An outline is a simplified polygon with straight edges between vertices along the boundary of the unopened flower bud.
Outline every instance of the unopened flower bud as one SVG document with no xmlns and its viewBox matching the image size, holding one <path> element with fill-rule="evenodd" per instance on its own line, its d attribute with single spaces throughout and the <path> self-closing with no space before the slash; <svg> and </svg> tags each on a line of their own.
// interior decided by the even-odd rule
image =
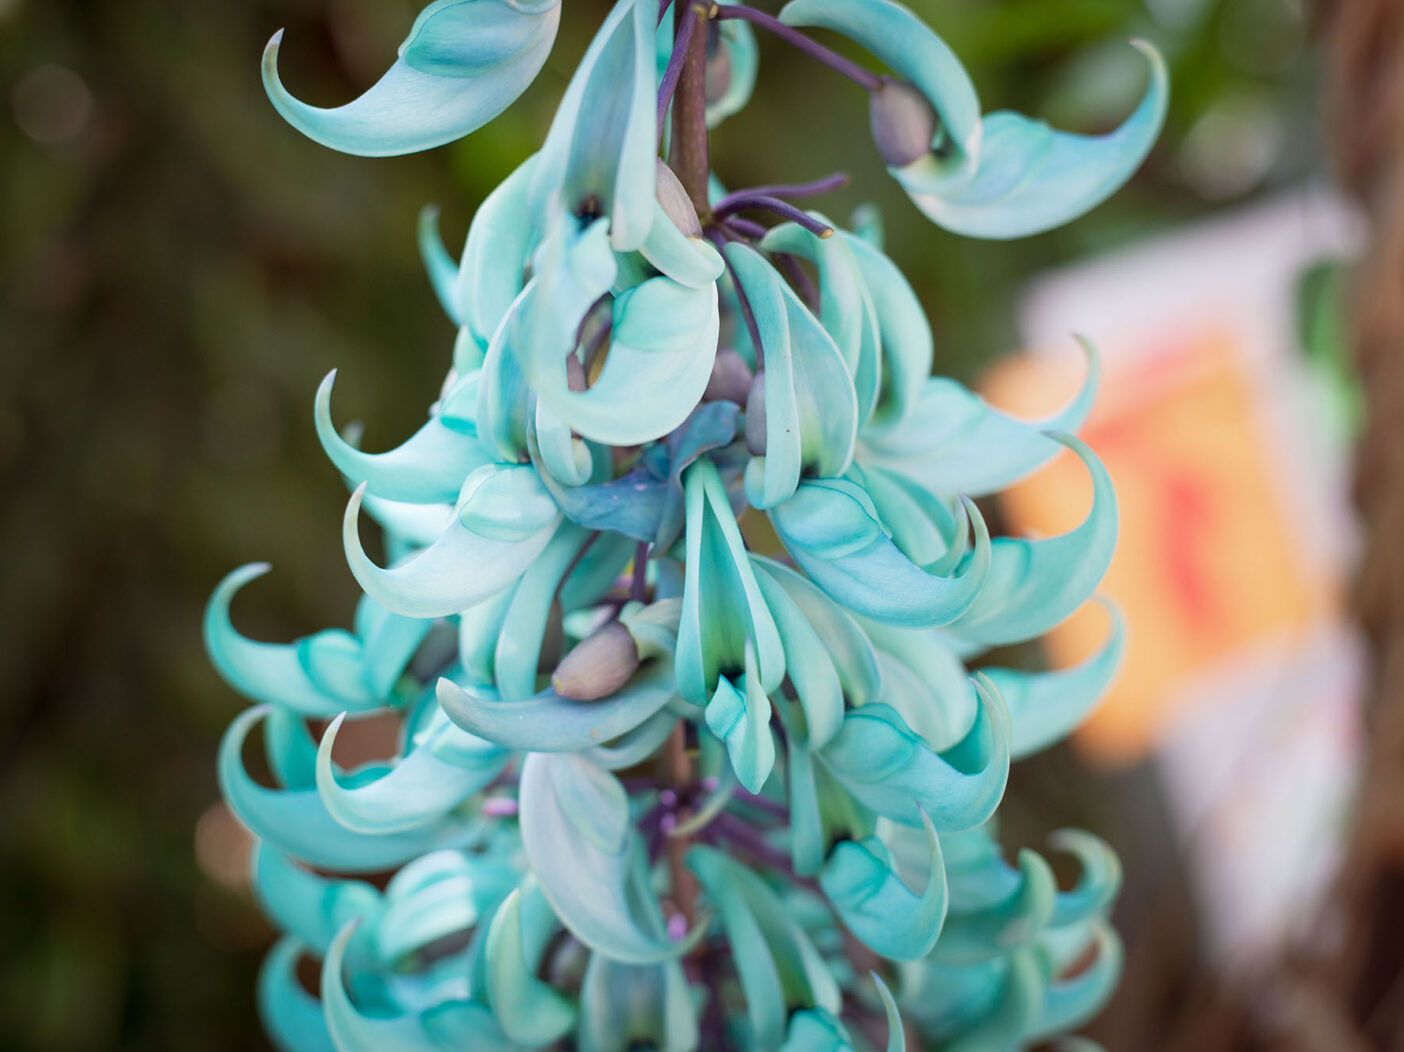
<svg viewBox="0 0 1404 1052">
<path fill-rule="evenodd" d="M 909 83 L 884 77 L 883 87 L 870 95 L 870 126 L 873 139 L 884 162 L 890 167 L 904 167 L 930 152 L 940 122 L 936 112 L 926 97 Z"/>
<path fill-rule="evenodd" d="M 763 369 L 755 374 L 746 400 L 745 413 L 745 435 L 747 447 L 753 456 L 761 456 L 765 454 L 767 445 L 767 433 L 764 382 L 765 376 Z"/>
<path fill-rule="evenodd" d="M 729 401 L 743 406 L 747 401 L 752 381 L 752 371 L 739 353 L 732 349 L 721 349 L 716 355 L 709 380 L 703 396 L 703 401 Z"/>
<path fill-rule="evenodd" d="M 559 696 L 576 701 L 597 701 L 613 695 L 627 683 L 641 663 L 637 647 L 628 629 L 617 621 L 613 621 L 575 646 L 558 665 L 552 677 L 552 687 Z"/>
<path fill-rule="evenodd" d="M 689 237 L 701 237 L 702 227 L 693 204 L 682 184 L 670 167 L 659 158 L 656 162 L 656 172 L 655 195 L 668 217 L 683 234 Z"/>
</svg>

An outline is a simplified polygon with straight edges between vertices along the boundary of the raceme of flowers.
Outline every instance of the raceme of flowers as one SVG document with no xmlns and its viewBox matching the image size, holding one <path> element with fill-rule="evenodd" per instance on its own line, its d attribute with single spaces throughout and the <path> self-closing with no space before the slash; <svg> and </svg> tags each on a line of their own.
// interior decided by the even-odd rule
<svg viewBox="0 0 1404 1052">
<path fill-rule="evenodd" d="M 1104 646 L 1078 667 L 1040 672 L 966 665 L 991 648 L 1040 637 L 1092 597 L 1116 543 L 1116 501 L 1103 466 L 1074 435 L 1098 385 L 1093 350 L 1083 391 L 1055 418 L 1033 424 L 1004 415 L 932 370 L 932 331 L 870 216 L 851 229 L 789 202 L 835 188 L 840 179 L 728 193 L 704 164 L 702 201 L 673 168 L 690 55 L 705 55 L 705 124 L 715 125 L 747 103 L 758 77 L 757 27 L 795 45 L 869 92 L 874 144 L 918 209 L 944 228 L 985 239 L 1021 236 L 1070 220 L 1111 194 L 1145 158 L 1164 116 L 1167 77 L 1153 50 L 1146 98 L 1120 128 L 1100 138 L 1065 134 L 1014 112 L 984 113 L 961 63 L 929 28 L 892 0 L 793 0 L 777 17 L 731 4 L 670 11 L 655 0 L 618 0 L 574 73 L 544 144 L 483 202 L 455 261 L 426 211 L 419 237 L 433 287 L 458 332 L 446 381 L 422 428 L 390 452 L 368 453 L 335 422 L 333 373 L 315 394 L 316 433 L 352 491 L 343 522 L 344 553 L 364 593 L 352 624 L 281 645 L 249 640 L 231 627 L 230 604 L 267 566 L 244 566 L 219 585 L 205 613 L 206 645 L 221 675 L 256 704 L 234 720 L 220 748 L 219 775 L 226 801 L 259 841 L 252 871 L 257 898 L 283 933 L 260 974 L 259 1004 L 273 1041 L 288 1049 L 716 1049 L 1020 1048 L 1075 1028 L 1098 1010 L 1117 980 L 1121 948 L 1106 918 L 1120 882 L 1116 855 L 1093 835 L 1063 830 L 1048 845 L 1077 859 L 1082 876 L 1061 891 L 1043 854 L 1002 855 L 994 824 L 1011 762 L 1064 737 L 1108 689 L 1124 644 L 1114 609 Z M 562 13 L 556 0 L 436 0 L 419 16 L 390 71 L 355 102 L 322 110 L 293 99 L 277 79 L 278 35 L 265 52 L 264 79 L 276 108 L 305 135 L 346 153 L 392 155 L 454 141 L 503 112 L 542 68 Z M 975 501 L 1024 477 L 1067 449 L 1094 483 L 1086 520 L 1061 537 L 991 539 Z M 334 746 L 347 720 L 398 715 L 395 756 L 349 770 Z M 878 74 L 822 45 L 824 32 L 846 35 L 889 72 Z M 253 779 L 242 760 L 247 738 L 259 736 L 275 786 Z M 384 532 L 384 566 L 362 548 L 363 518 Z M 318 997 L 295 976 L 302 957 L 321 962 Z"/>
</svg>

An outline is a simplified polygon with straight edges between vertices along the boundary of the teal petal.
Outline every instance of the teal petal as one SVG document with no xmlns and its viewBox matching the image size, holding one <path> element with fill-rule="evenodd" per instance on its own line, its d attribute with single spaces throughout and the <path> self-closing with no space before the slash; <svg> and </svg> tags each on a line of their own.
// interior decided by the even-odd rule
<svg viewBox="0 0 1404 1052">
<path fill-rule="evenodd" d="M 979 99 L 966 70 L 952 50 L 909 9 L 891 0 L 792 0 L 780 11 L 780 20 L 791 26 L 827 28 L 846 36 L 877 56 L 900 78 L 914 85 L 933 106 L 940 121 L 934 146 L 940 143 L 951 167 L 969 173 L 980 148 L 981 132 Z"/>
<path fill-rule="evenodd" d="M 921 815 L 929 849 L 928 884 L 920 896 L 911 892 L 894 871 L 891 860 L 881 842 L 873 837 L 861 842 L 843 841 L 835 846 L 818 878 L 821 886 L 847 928 L 868 947 L 888 960 L 913 961 L 928 955 L 940 935 L 948 906 L 945 873 L 937 832 L 924 811 Z"/>
<path fill-rule="evenodd" d="M 765 447 L 763 456 L 754 457 L 746 471 L 746 493 L 753 507 L 769 508 L 789 498 L 805 473 L 834 478 L 845 471 L 852 458 L 858 422 L 858 405 L 847 363 L 831 337 L 762 255 L 741 244 L 731 242 L 724 251 L 749 304 L 764 351 L 764 379 Z"/>
<path fill-rule="evenodd" d="M 682 479 L 686 469 L 707 451 L 726 446 L 736 437 L 740 407 L 726 400 L 700 404 L 679 428 L 667 437 L 668 463 L 667 489 L 656 532 L 652 538 L 656 551 L 665 551 L 672 547 L 685 525 L 685 503 Z"/>
<path fill-rule="evenodd" d="M 754 646 L 758 685 L 765 694 L 778 689 L 785 674 L 783 649 L 777 629 L 761 593 L 722 481 L 712 462 L 703 457 L 687 469 L 684 479 L 686 511 L 686 556 L 682 614 L 679 628 L 675 664 L 678 692 L 685 700 L 700 705 L 709 701 L 721 677 L 745 670 L 747 645 Z"/>
<path fill-rule="evenodd" d="M 951 174 L 930 154 L 905 167 L 890 169 L 920 210 L 938 225 L 957 233 L 979 238 L 1008 239 L 1043 232 L 1075 219 L 1108 198 L 1136 172 L 1160 134 L 1168 103 L 1168 75 L 1162 58 L 1152 46 L 1142 41 L 1131 42 L 1145 55 L 1151 69 L 1148 90 L 1138 107 L 1120 127 L 1107 135 L 1085 136 L 1056 131 L 1044 122 L 1005 110 L 984 117 L 977 166 L 973 173 Z"/>
<path fill-rule="evenodd" d="M 385 705 L 384 695 L 373 692 L 366 678 L 366 657 L 363 642 L 343 630 L 326 630 L 288 645 L 251 641 L 237 632 L 229 620 L 229 607 L 235 593 L 246 584 L 269 571 L 269 564 L 249 564 L 227 575 L 213 593 L 204 613 L 203 628 L 205 647 L 221 677 L 243 695 L 255 701 L 277 705 L 308 716 L 327 717 L 342 711 L 368 711 Z"/>
<path fill-rule="evenodd" d="M 712 370 L 720 323 L 716 287 L 711 284 L 694 289 L 663 276 L 645 281 L 616 297 L 613 304 L 613 328 L 604 367 L 592 385 L 580 393 L 566 387 L 564 370 L 548 373 L 533 383 L 539 398 L 548 401 L 572 428 L 589 439 L 615 446 L 636 445 L 659 438 L 681 425 L 699 404 Z"/>
<path fill-rule="evenodd" d="M 820 299 L 819 320 L 842 355 L 854 386 L 857 402 L 857 419 L 860 426 L 867 421 L 875 410 L 882 381 L 880 339 L 876 309 L 847 238 L 836 236 L 820 239 L 796 223 L 785 223 L 771 229 L 759 244 L 764 251 L 788 253 L 815 262 L 818 272 Z M 811 212 L 812 217 L 833 226 L 821 213 Z"/>
<path fill-rule="evenodd" d="M 468 1002 L 455 1002 L 440 1006 L 431 1014 L 370 1015 L 358 1008 L 348 995 L 342 973 L 345 950 L 355 928 L 349 924 L 334 941 L 323 963 L 320 990 L 328 1029 L 339 1052 L 384 1052 L 387 1048 L 400 1052 L 446 1052 L 450 1049 L 470 1047 L 485 1052 L 514 1052 L 513 1046 L 503 1037 L 486 1007 Z M 437 1040 L 438 1035 L 456 1040 Z"/>
<path fill-rule="evenodd" d="M 703 237 L 686 234 L 676 226 L 661 203 L 656 201 L 653 220 L 647 238 L 638 250 L 648 262 L 663 275 L 687 287 L 701 288 L 712 284 L 723 274 L 724 263 L 719 253 Z"/>
<path fill-rule="evenodd" d="M 252 866 L 252 886 L 260 906 L 277 927 L 295 937 L 299 950 L 323 956 L 338 932 L 349 922 L 359 920 L 371 925 L 378 917 L 382 908 L 382 894 L 371 885 L 354 880 L 330 880 L 300 867 L 287 856 L 263 843 L 255 848 Z"/>
<path fill-rule="evenodd" d="M 991 547 L 983 520 L 971 502 L 964 506 L 976 530 L 975 551 L 962 572 L 949 576 L 929 572 L 909 559 L 890 538 L 868 495 L 855 482 L 829 478 L 803 481 L 793 497 L 770 510 L 770 519 L 785 547 L 801 570 L 825 593 L 854 612 L 880 622 L 909 626 L 948 624 L 969 610 L 984 586 L 990 562 Z"/>
<path fill-rule="evenodd" d="M 1047 986 L 1037 954 L 1028 949 L 1014 952 L 1008 959 L 992 1002 L 977 1019 L 965 1027 L 958 1037 L 943 1045 L 943 1049 L 955 1052 L 987 1052 L 991 1049 L 1017 1048 L 1027 1043 L 1043 1014 Z"/>
<path fill-rule="evenodd" d="M 779 1052 L 854 1052 L 854 1047 L 846 1030 L 839 1020 L 825 1012 L 810 1010 L 794 1012 L 789 1019 L 784 1044 L 780 1046 Z"/>
<path fill-rule="evenodd" d="M 1113 929 L 1106 925 L 1097 925 L 1094 936 L 1096 955 L 1092 964 L 1073 978 L 1056 981 L 1049 986 L 1041 1017 L 1030 1035 L 1031 1039 L 1038 1040 L 1074 1029 L 1095 1016 L 1110 998 L 1120 977 L 1123 961 L 1122 943 Z"/>
<path fill-rule="evenodd" d="M 623 689 L 608 699 L 595 702 L 581 702 L 564 699 L 549 688 L 531 697 L 519 700 L 504 700 L 491 689 L 460 686 L 447 679 L 438 680 L 437 699 L 448 717 L 465 730 L 508 749 L 537 752 L 574 752 L 611 742 L 642 724 L 660 710 L 675 696 L 671 660 L 661 659 L 645 665 Z"/>
<path fill-rule="evenodd" d="M 911 479 L 933 494 L 948 495 L 960 492 L 979 497 L 997 492 L 1034 473 L 1059 452 L 1058 444 L 1048 436 L 1047 431 L 1076 432 L 1082 425 L 1095 402 L 1100 376 L 1099 358 L 1090 342 L 1078 338 L 1089 362 L 1086 378 L 1080 391 L 1065 407 L 1052 416 L 1038 421 L 1022 421 L 991 407 L 959 383 L 944 377 L 929 377 L 913 391 L 917 398 L 912 408 L 889 430 L 865 433 L 858 457 L 865 466 L 880 467 Z"/>
<path fill-rule="evenodd" d="M 353 102 L 334 108 L 311 107 L 288 94 L 278 77 L 277 60 L 282 31 L 274 35 L 264 51 L 262 72 L 265 89 L 278 112 L 292 125 L 313 140 L 342 152 L 366 156 L 388 156 L 428 149 L 465 136 L 501 114 L 531 83 L 549 55 L 559 20 L 559 4 L 535 13 L 524 13 L 498 0 L 436 0 L 420 14 L 396 61 L 375 85 Z"/>
<path fill-rule="evenodd" d="M 518 878 L 515 868 L 481 855 L 458 851 L 435 851 L 415 859 L 393 876 L 385 889 L 385 905 L 374 932 L 376 952 L 386 967 L 397 967 L 427 947 L 444 938 L 467 931 L 490 917 L 499 904 L 516 886 Z"/>
<path fill-rule="evenodd" d="M 451 503 L 433 504 L 415 504 L 386 500 L 367 493 L 362 505 L 371 519 L 387 533 L 387 543 L 402 546 L 404 552 L 432 544 L 444 530 L 452 517 L 453 507 Z"/>
<path fill-rule="evenodd" d="M 576 1013 L 569 1000 L 535 975 L 547 941 L 556 926 L 554 917 L 543 924 L 542 912 L 549 916 L 549 908 L 536 889 L 528 883 L 526 892 L 520 886 L 510 894 L 494 914 L 487 942 L 488 975 L 487 983 L 493 1014 L 503 1032 L 512 1041 L 528 1047 L 548 1045 L 564 1036 L 574 1026 Z"/>
<path fill-rule="evenodd" d="M 273 1044 L 282 1052 L 337 1052 L 326 1024 L 320 1002 L 306 992 L 296 974 L 296 965 L 306 949 L 296 938 L 288 936 L 279 940 L 265 958 L 258 975 L 257 997 L 260 1017 Z"/>
<path fill-rule="evenodd" d="M 724 90 L 714 94 L 709 83 L 705 115 L 707 126 L 711 128 L 743 109 L 751 97 L 758 74 L 759 50 L 752 27 L 740 19 L 730 19 L 711 24 L 716 26 L 719 47 L 725 50 L 729 67 L 729 76 Z"/>
<path fill-rule="evenodd" d="M 358 833 L 377 835 L 419 828 L 438 821 L 470 797 L 485 788 L 505 766 L 509 757 L 501 748 L 444 723 L 438 726 L 382 775 L 349 788 L 338 780 L 332 761 L 332 750 L 344 716 L 337 716 L 324 731 L 318 751 L 316 775 L 318 792 L 328 813 L 343 826 Z"/>
<path fill-rule="evenodd" d="M 510 345 L 517 326 L 523 324 L 522 319 L 542 314 L 533 310 L 534 283 L 523 291 L 512 304 L 485 351 L 478 382 L 478 403 L 475 410 L 475 419 L 480 439 L 500 462 L 519 463 L 526 459 L 534 423 L 531 388 L 520 364 Z"/>
<path fill-rule="evenodd" d="M 888 1030 L 888 1040 L 885 1052 L 905 1052 L 906 1046 L 905 1031 L 897 1005 L 887 985 L 875 971 L 869 974 L 874 982 L 884 1009 Z"/>
<path fill-rule="evenodd" d="M 905 419 L 911 412 L 930 375 L 934 356 L 932 332 L 924 309 L 907 279 L 890 259 L 864 237 L 839 230 L 835 237 L 842 240 L 854 257 L 876 318 L 881 350 L 880 383 L 876 406 L 866 424 L 868 432 Z"/>
<path fill-rule="evenodd" d="M 667 483 L 645 467 L 640 467 L 617 479 L 602 483 L 572 487 L 561 486 L 543 472 L 542 480 L 567 518 L 587 529 L 619 533 L 638 541 L 650 541 L 658 531 L 667 500 Z"/>
<path fill-rule="evenodd" d="M 455 291 L 458 275 L 458 266 L 448 252 L 443 242 L 439 227 L 439 207 L 433 204 L 426 204 L 421 208 L 416 226 L 417 240 L 421 258 L 437 298 L 448 317 L 457 325 L 462 325 L 461 313 L 458 307 Z"/>
<path fill-rule="evenodd" d="M 989 647 L 1030 639 L 1041 635 L 1065 620 L 1092 595 L 1107 570 L 1116 545 L 1118 530 L 1117 504 L 1111 480 L 1101 462 L 1085 444 L 1069 435 L 1051 434 L 1055 440 L 1067 446 L 1083 461 L 1093 480 L 1093 505 L 1083 523 L 1067 534 L 1036 540 L 1001 537 L 994 542 L 989 574 L 984 587 L 971 605 L 949 629 L 953 636 L 966 643 Z"/>
<path fill-rule="evenodd" d="M 1011 752 L 1015 760 L 1030 755 L 1066 737 L 1098 704 L 1116 679 L 1125 649 L 1125 627 L 1123 617 L 1109 601 L 1101 600 L 1112 621 L 1110 637 L 1097 652 L 1079 664 L 1070 668 L 1046 672 L 1038 672 L 1001 668 L 987 668 L 982 670 L 997 687 L 1008 705 L 1012 725 Z"/>
<path fill-rule="evenodd" d="M 503 614 L 494 646 L 493 667 L 493 682 L 500 697 L 509 702 L 527 699 L 536 694 L 539 668 L 553 602 L 559 594 L 564 577 L 570 572 L 589 537 L 587 532 L 570 523 L 563 523 L 544 551 L 524 572 Z"/>
<path fill-rule="evenodd" d="M 921 824 L 923 810 L 930 815 L 937 829 L 943 832 L 973 828 L 988 819 L 1001 799 L 1008 776 L 1009 755 L 1006 717 L 996 695 L 982 695 L 981 712 L 965 741 L 943 754 L 934 753 L 887 705 L 869 705 L 847 713 L 840 731 L 820 755 L 825 764 L 851 794 L 872 811 L 913 828 Z"/>
<path fill-rule="evenodd" d="M 240 758 L 247 733 L 269 712 L 265 707 L 254 707 L 238 716 L 226 731 L 220 747 L 218 770 L 221 793 L 238 818 L 253 834 L 279 850 L 324 869 L 349 872 L 371 872 L 397 866 L 433 848 L 450 846 L 468 834 L 464 825 L 448 820 L 410 831 L 373 836 L 352 832 L 337 822 L 325 808 L 315 788 L 273 790 L 251 780 Z"/>
<path fill-rule="evenodd" d="M 753 554 L 751 560 L 766 596 L 775 594 L 772 586 L 777 585 L 815 631 L 837 672 L 846 698 L 855 707 L 876 699 L 882 687 L 873 648 L 867 634 L 857 621 L 805 577 L 777 560 Z M 808 731 L 813 741 L 815 730 L 812 722 Z"/>
<path fill-rule="evenodd" d="M 827 965 L 799 926 L 790 918 L 781 902 L 755 873 L 714 848 L 696 844 L 687 852 L 686 863 L 698 878 L 719 915 L 744 994 L 749 1032 L 747 1047 L 776 1049 L 784 1040 L 789 1007 L 816 1007 L 837 1015 L 841 1002 L 840 993 Z"/>
<path fill-rule="evenodd" d="M 825 823 L 818 792 L 812 751 L 799 735 L 791 733 L 787 739 L 786 791 L 788 804 L 792 863 L 795 873 L 802 877 L 811 877 L 818 874 L 823 865 L 827 848 Z"/>
<path fill-rule="evenodd" d="M 537 232 L 527 217 L 527 194 L 535 164 L 534 156 L 522 164 L 483 200 L 471 223 L 460 265 L 454 298 L 457 308 L 478 349 L 485 354 L 501 323 L 525 285 L 525 269 L 536 246 Z"/>
<path fill-rule="evenodd" d="M 677 723 L 679 714 L 666 707 L 611 742 L 584 750 L 581 755 L 590 762 L 607 770 L 615 771 L 630 768 L 654 756 L 671 734 Z"/>
<path fill-rule="evenodd" d="M 633 251 L 644 243 L 653 215 L 657 147 L 656 106 L 657 83 L 653 54 L 657 6 L 640 0 L 620 0 L 597 32 L 565 92 L 539 158 L 531 189 L 531 214 L 543 218 L 551 201 L 563 212 L 576 213 L 589 201 L 598 214 L 608 218 L 612 246 L 619 251 Z"/>
<path fill-rule="evenodd" d="M 1099 838 L 1080 830 L 1066 829 L 1054 833 L 1048 840 L 1053 847 L 1074 854 L 1081 864 L 1082 872 L 1074 889 L 1057 894 L 1051 925 L 1062 926 L 1076 923 L 1101 914 L 1109 909 L 1120 889 L 1122 872 L 1118 857 L 1109 845 Z"/>
<path fill-rule="evenodd" d="M 971 904 L 963 901 L 963 887 L 953 880 L 951 907 L 945 929 L 935 947 L 933 959 L 947 963 L 973 963 L 1004 955 L 1032 942 L 1049 922 L 1053 914 L 1057 890 L 1056 881 L 1046 861 L 1033 851 L 1021 851 L 1019 857 L 1017 880 L 1009 891 L 995 901 L 982 901 L 971 909 Z"/>
<path fill-rule="evenodd" d="M 487 474 L 474 473 L 465 485 L 467 497 L 460 506 L 457 517 L 434 544 L 389 570 L 376 566 L 362 550 L 356 525 L 363 491 L 359 488 L 348 503 L 343 522 L 343 543 L 352 572 L 367 594 L 391 611 L 413 617 L 441 617 L 457 613 L 509 586 L 546 549 L 561 516 L 531 468 L 511 466 L 483 469 Z"/>
<path fill-rule="evenodd" d="M 325 451 L 337 469 L 355 485 L 365 483 L 370 494 L 389 500 L 421 504 L 451 502 L 457 497 L 465 479 L 475 470 L 491 462 L 488 450 L 477 440 L 476 430 L 449 426 L 436 414 L 412 437 L 396 449 L 380 454 L 368 454 L 347 443 L 336 430 L 331 419 L 330 404 L 336 370 L 332 370 L 323 380 L 316 394 L 315 411 L 317 433 Z M 476 376 L 457 381 L 476 390 Z"/>
<path fill-rule="evenodd" d="M 775 561 L 752 555 L 750 560 L 757 571 L 757 581 L 780 634 L 788 674 L 805 716 L 807 738 L 812 748 L 821 749 L 838 730 L 847 697 L 856 707 L 876 699 L 880 689 L 878 667 L 871 644 L 853 619 L 799 574 Z"/>
<path fill-rule="evenodd" d="M 573 754 L 530 753 L 523 764 L 519 789 L 520 827 L 527 858 L 545 896 L 563 923 L 588 947 L 625 963 L 648 964 L 676 957 L 687 951 L 687 942 L 673 943 L 655 933 L 652 913 L 658 909 L 648 882 L 642 845 L 629 820 L 627 795 L 615 777 Z"/>
<path fill-rule="evenodd" d="M 875 646 L 882 677 L 882 701 L 897 711 L 909 728 L 921 737 L 937 753 L 953 746 L 968 733 L 978 714 L 979 700 L 962 663 L 937 629 L 905 629 L 866 621 L 864 627 Z M 1011 707 L 1011 745 L 1017 739 L 1018 729 Z"/>
<path fill-rule="evenodd" d="M 719 678 L 716 689 L 705 710 L 705 718 L 708 729 L 725 743 L 733 770 L 742 786 L 752 793 L 760 793 L 773 768 L 776 754 L 773 736 L 770 729 L 770 700 L 757 684 L 754 668 L 753 649 L 748 647 L 748 670 L 741 678 L 742 690 L 737 690 L 725 676 Z"/>
<path fill-rule="evenodd" d="M 587 966 L 580 994 L 580 1022 L 577 1038 L 581 1052 L 626 1052 L 645 1047 L 662 1052 L 691 1052 L 698 1047 L 699 1035 L 696 1012 L 680 965 L 676 962 L 648 965 L 630 965 L 614 961 L 599 953 L 593 953 Z"/>
<path fill-rule="evenodd" d="M 593 457 L 586 442 L 574 433 L 568 422 L 548 403 L 539 399 L 535 407 L 533 460 L 545 481 L 549 479 L 567 487 L 579 486 L 590 480 L 593 471 Z"/>
</svg>

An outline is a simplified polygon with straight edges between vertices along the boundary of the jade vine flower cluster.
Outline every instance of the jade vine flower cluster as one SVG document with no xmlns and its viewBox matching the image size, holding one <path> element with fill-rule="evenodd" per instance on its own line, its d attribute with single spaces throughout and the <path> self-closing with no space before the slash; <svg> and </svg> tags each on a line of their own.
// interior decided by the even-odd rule
<svg viewBox="0 0 1404 1052">
<path fill-rule="evenodd" d="M 962 64 L 930 29 L 893 0 L 794 0 L 775 17 L 745 6 L 620 0 L 594 35 L 543 144 L 483 202 L 455 261 L 426 211 L 419 234 L 431 282 L 458 332 L 446 381 L 422 428 L 391 452 L 369 453 L 335 423 L 332 375 L 315 394 L 316 431 L 352 491 L 342 529 L 347 562 L 364 592 L 350 631 L 330 629 L 285 645 L 251 641 L 231 627 L 230 602 L 267 566 L 242 567 L 218 586 L 205 615 L 206 645 L 221 675 L 255 703 L 229 727 L 218 760 L 224 798 L 258 840 L 252 875 L 258 899 L 283 933 L 260 976 L 260 1007 L 275 1043 L 291 1049 L 862 1049 L 1023 1047 L 1074 1028 L 1099 1008 L 1119 974 L 1120 946 L 1106 919 L 1120 882 L 1116 856 L 1093 835 L 1063 830 L 1049 844 L 1080 863 L 1081 877 L 1061 890 L 1045 857 L 1028 849 L 1006 862 L 994 829 L 1011 762 L 1066 735 L 1108 688 L 1124 643 L 1115 611 L 1104 646 L 1080 666 L 1043 673 L 969 663 L 991 648 L 1040 637 L 1092 597 L 1116 543 L 1116 501 L 1103 466 L 1074 436 L 1098 384 L 1093 350 L 1083 391 L 1056 417 L 1033 424 L 1004 415 L 932 370 L 932 331 L 872 220 L 851 229 L 790 202 L 834 189 L 841 178 L 728 192 L 706 163 L 707 130 L 746 104 L 758 77 L 757 27 L 791 43 L 870 93 L 872 138 L 894 177 L 931 220 L 963 235 L 1003 239 L 1047 229 L 1097 205 L 1135 170 L 1157 134 L 1166 103 L 1165 70 L 1152 49 L 1146 98 L 1119 129 L 1101 138 L 1065 134 L 1014 112 L 983 114 Z M 357 101 L 329 110 L 300 103 L 278 81 L 276 35 L 265 52 L 264 79 L 277 110 L 308 137 L 345 152 L 387 156 L 465 136 L 506 109 L 542 68 L 562 14 L 557 0 L 436 0 L 417 19 L 392 68 Z M 1093 479 L 1092 508 L 1073 532 L 1043 539 L 991 538 L 975 499 L 1001 490 L 1068 449 Z M 347 769 L 334 746 L 347 720 L 398 715 L 393 757 Z M 832 52 L 809 31 L 841 33 L 871 53 L 883 75 Z M 260 735 L 274 787 L 249 775 L 242 752 Z M 385 533 L 385 566 L 362 549 L 363 516 Z M 321 962 L 318 997 L 295 977 L 302 957 Z"/>
</svg>

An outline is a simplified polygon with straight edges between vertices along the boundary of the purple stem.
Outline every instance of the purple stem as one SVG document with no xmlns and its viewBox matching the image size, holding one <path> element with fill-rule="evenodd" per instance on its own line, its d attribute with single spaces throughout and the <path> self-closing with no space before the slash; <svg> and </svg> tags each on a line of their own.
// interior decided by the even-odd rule
<svg viewBox="0 0 1404 1052">
<path fill-rule="evenodd" d="M 760 195 L 785 199 L 810 197 L 826 194 L 846 187 L 851 180 L 847 172 L 837 172 L 821 179 L 805 183 L 787 184 L 778 184 L 753 187 L 737 192 L 752 195 Z"/>
<path fill-rule="evenodd" d="M 810 277 L 793 255 L 786 253 L 776 253 L 775 258 L 812 312 L 818 312 L 820 305 L 819 291 Z"/>
<path fill-rule="evenodd" d="M 771 32 L 801 51 L 871 92 L 880 90 L 883 82 L 879 76 L 823 46 L 767 13 L 743 5 L 723 4 L 718 7 L 717 12 L 713 17 L 720 20 L 735 18 L 743 19 Z"/>
<path fill-rule="evenodd" d="M 668 111 L 690 49 L 691 41 L 697 24 L 697 12 L 695 7 L 689 5 L 678 26 L 673 49 L 659 87 L 657 109 L 658 138 L 662 139 Z M 660 12 L 660 24 L 662 16 Z"/>
<path fill-rule="evenodd" d="M 646 573 L 649 548 L 649 542 L 641 541 L 636 546 L 634 557 L 634 566 L 630 592 L 631 599 L 641 602 L 645 601 L 647 592 Z"/>
<path fill-rule="evenodd" d="M 737 216 L 731 216 L 720 225 L 723 232 L 734 239 L 758 239 L 764 236 L 768 229 L 762 224 Z"/>
<path fill-rule="evenodd" d="M 833 228 L 813 218 L 800 209 L 778 198 L 762 194 L 753 194 L 749 192 L 741 192 L 726 196 L 713 208 L 713 216 L 719 220 L 741 211 L 762 209 L 773 212 L 802 226 L 820 238 L 828 238 L 834 234 Z"/>
<path fill-rule="evenodd" d="M 661 0 L 658 16 L 657 24 L 661 25 L 662 20 L 670 9 L 672 4 L 672 0 Z"/>
<path fill-rule="evenodd" d="M 717 248 L 732 278 L 732 282 L 743 319 L 754 350 L 757 373 L 764 368 L 764 350 L 755 318 L 743 287 L 725 254 L 726 238 L 717 228 L 709 228 L 703 232 Z"/>
</svg>

